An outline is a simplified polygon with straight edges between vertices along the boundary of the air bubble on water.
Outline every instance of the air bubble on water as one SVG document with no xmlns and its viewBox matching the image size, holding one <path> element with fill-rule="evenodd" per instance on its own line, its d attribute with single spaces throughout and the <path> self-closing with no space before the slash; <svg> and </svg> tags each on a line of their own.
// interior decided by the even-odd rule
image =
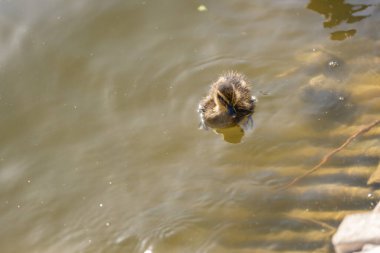
<svg viewBox="0 0 380 253">
<path fill-rule="evenodd" d="M 342 97 L 341 95 L 339 98 L 340 101 L 343 101 L 344 99 L 343 95 Z"/>
<path fill-rule="evenodd" d="M 103 207 L 103 204 L 101 203 L 100 202 L 99 207 Z"/>
<path fill-rule="evenodd" d="M 110 226 L 110 223 L 108 222 L 107 221 L 105 225 L 107 226 Z"/>
<path fill-rule="evenodd" d="M 337 61 L 333 60 L 331 60 L 330 62 L 329 60 L 328 66 L 331 68 L 335 68 L 339 66 L 339 63 Z"/>
<path fill-rule="evenodd" d="M 30 178 L 28 181 L 27 179 L 27 183 L 31 183 L 31 182 Z"/>
</svg>

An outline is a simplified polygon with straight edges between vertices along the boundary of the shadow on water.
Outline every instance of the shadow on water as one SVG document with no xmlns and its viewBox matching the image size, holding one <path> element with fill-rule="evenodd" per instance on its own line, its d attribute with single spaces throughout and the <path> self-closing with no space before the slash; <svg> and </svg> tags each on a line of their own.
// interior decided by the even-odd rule
<svg viewBox="0 0 380 253">
<path fill-rule="evenodd" d="M 323 129 L 332 127 L 338 124 L 349 124 L 353 122 L 358 115 L 357 107 L 351 100 L 351 96 L 347 91 L 331 88 L 324 88 L 312 86 L 307 86 L 302 89 L 300 98 L 303 102 L 303 108 L 302 110 L 305 115 L 309 117 L 309 120 L 312 125 Z"/>
<path fill-rule="evenodd" d="M 348 3 L 344 0 L 311 0 L 307 7 L 308 9 L 312 10 L 321 14 L 326 18 L 322 25 L 326 28 L 331 28 L 335 27 L 339 25 L 343 22 L 350 24 L 361 21 L 371 15 L 359 15 L 357 14 L 364 11 L 372 5 L 366 4 L 352 4 Z M 351 37 L 355 35 L 357 31 L 356 29 L 351 29 L 347 30 L 340 30 L 333 32 L 331 32 L 330 37 L 333 40 L 343 40 L 347 38 Z"/>
</svg>

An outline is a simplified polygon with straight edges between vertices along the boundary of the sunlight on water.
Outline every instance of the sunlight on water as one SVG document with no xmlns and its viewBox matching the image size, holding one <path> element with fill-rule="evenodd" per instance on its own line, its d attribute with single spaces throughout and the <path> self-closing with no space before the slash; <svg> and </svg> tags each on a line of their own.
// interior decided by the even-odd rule
<svg viewBox="0 0 380 253">
<path fill-rule="evenodd" d="M 201 2 L 168 0 L 158 1 L 120 1 L 0 0 L 0 145 L 0 243 L 2 252 L 137 252 L 141 253 L 180 252 L 332 252 L 330 241 L 333 230 L 346 214 L 373 208 L 380 198 L 379 187 L 366 183 L 380 162 L 379 127 L 359 137 L 316 172 L 286 190 L 276 192 L 276 187 L 283 185 L 316 165 L 325 154 L 342 144 L 351 134 L 380 117 L 380 37 L 378 31 L 380 9 L 378 0 L 352 1 L 307 0 L 269 1 L 235 1 Z M 253 130 L 243 132 L 241 128 L 205 131 L 199 130 L 198 104 L 218 76 L 229 69 L 245 74 L 258 101 L 255 109 Z"/>
</svg>

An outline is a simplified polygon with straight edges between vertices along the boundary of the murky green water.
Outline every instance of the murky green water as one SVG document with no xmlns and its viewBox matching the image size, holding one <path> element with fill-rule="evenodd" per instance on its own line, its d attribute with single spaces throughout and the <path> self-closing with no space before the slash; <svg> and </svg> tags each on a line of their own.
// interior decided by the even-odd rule
<svg viewBox="0 0 380 253">
<path fill-rule="evenodd" d="M 0 4 L 0 238 L 1 252 L 155 252 L 330 252 L 330 234 L 345 214 L 354 211 L 371 209 L 380 197 L 379 188 L 366 186 L 366 181 L 379 162 L 380 150 L 378 128 L 355 141 L 319 171 L 288 190 L 277 192 L 273 189 L 314 166 L 328 151 L 338 146 L 361 125 L 369 123 L 380 116 L 380 12 L 379 1 L 300 1 L 296 0 L 282 1 L 118 1 L 2 0 Z M 253 90 L 259 101 L 254 115 L 255 129 L 244 136 L 241 144 L 229 144 L 213 132 L 198 130 L 197 104 L 219 74 L 230 69 L 244 73 L 253 84 Z M 197 11 L 200 4 L 206 5 L 207 11 Z"/>
</svg>

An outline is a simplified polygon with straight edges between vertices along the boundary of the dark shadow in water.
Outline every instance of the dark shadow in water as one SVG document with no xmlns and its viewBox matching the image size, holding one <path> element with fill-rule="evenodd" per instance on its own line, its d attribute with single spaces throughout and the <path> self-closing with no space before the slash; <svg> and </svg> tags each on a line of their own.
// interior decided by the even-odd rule
<svg viewBox="0 0 380 253">
<path fill-rule="evenodd" d="M 335 125 L 332 123 L 344 124 L 348 124 L 354 121 L 358 114 L 357 110 L 357 106 L 351 102 L 351 98 L 350 94 L 344 91 L 335 89 L 331 89 L 319 87 L 312 86 L 308 86 L 302 89 L 300 98 L 304 102 L 302 110 L 304 114 L 309 116 L 309 120 L 311 124 L 315 127 L 324 129 L 328 128 L 328 126 L 332 127 Z"/>
<path fill-rule="evenodd" d="M 321 14 L 325 16 L 325 20 L 322 25 L 326 28 L 332 28 L 344 22 L 351 24 L 362 20 L 371 15 L 355 15 L 355 14 L 364 10 L 371 6 L 367 4 L 354 4 L 346 3 L 345 0 L 311 0 L 307 6 L 307 8 Z M 340 31 L 332 32 L 330 38 L 333 40 L 343 40 L 356 34 L 356 29 L 350 29 L 352 30 Z"/>
</svg>

